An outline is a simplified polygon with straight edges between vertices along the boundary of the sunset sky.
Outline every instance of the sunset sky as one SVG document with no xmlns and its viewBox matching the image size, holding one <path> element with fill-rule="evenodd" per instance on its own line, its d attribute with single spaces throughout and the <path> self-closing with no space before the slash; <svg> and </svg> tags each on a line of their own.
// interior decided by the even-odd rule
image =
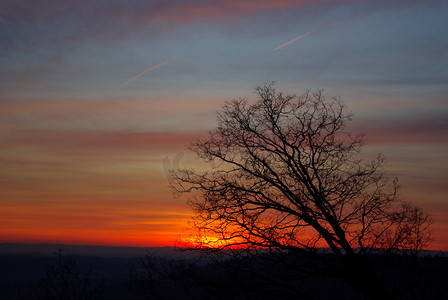
<svg viewBox="0 0 448 300">
<path fill-rule="evenodd" d="M 186 226 L 191 212 L 184 198 L 175 198 L 169 190 L 166 170 L 173 167 L 195 167 L 199 163 L 184 148 L 193 140 L 216 126 L 216 113 L 225 101 L 240 97 L 255 98 L 253 88 L 269 81 L 278 81 L 277 90 L 299 94 L 310 88 L 321 88 L 329 95 L 339 95 L 355 115 L 351 128 L 353 133 L 366 133 L 367 139 L 364 155 L 372 158 L 380 151 L 386 158 L 384 173 L 400 179 L 402 197 L 431 213 L 434 221 L 432 249 L 448 251 L 448 1 L 253 0 L 204 1 L 120 0 L 1 0 L 0 5 L 0 242 L 55 243 L 134 246 L 171 246 Z"/>
</svg>

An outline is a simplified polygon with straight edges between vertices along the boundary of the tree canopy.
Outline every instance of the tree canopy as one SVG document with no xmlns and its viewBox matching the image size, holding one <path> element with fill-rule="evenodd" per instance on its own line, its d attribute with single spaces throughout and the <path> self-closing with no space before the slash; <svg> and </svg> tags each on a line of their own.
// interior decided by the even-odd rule
<svg viewBox="0 0 448 300">
<path fill-rule="evenodd" d="M 209 246 L 221 248 L 274 249 L 293 251 L 314 257 L 318 255 L 318 248 L 328 248 L 340 261 L 344 267 L 338 269 L 340 273 L 355 273 L 366 269 L 360 257 L 371 253 L 384 254 L 397 249 L 419 252 L 430 240 L 429 215 L 411 204 L 400 199 L 398 193 L 399 187 L 396 179 L 390 179 L 382 173 L 384 158 L 380 155 L 367 162 L 361 159 L 360 151 L 364 143 L 364 135 L 352 135 L 345 130 L 352 117 L 339 97 L 328 97 L 320 90 L 306 92 L 300 96 L 284 94 L 276 90 L 273 82 L 256 88 L 257 101 L 251 103 L 246 99 L 238 99 L 227 102 L 218 114 L 218 126 L 204 138 L 193 143 L 189 148 L 203 161 L 212 162 L 219 167 L 203 172 L 187 169 L 174 171 L 172 187 L 178 194 L 190 193 L 190 203 L 195 213 L 194 226 L 201 236 L 213 236 L 214 239 L 199 238 L 199 247 Z"/>
</svg>

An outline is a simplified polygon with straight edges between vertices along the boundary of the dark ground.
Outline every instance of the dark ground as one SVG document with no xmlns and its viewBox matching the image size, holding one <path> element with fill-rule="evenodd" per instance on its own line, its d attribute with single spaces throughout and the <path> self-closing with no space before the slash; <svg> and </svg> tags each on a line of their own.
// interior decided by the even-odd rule
<svg viewBox="0 0 448 300">
<path fill-rule="evenodd" d="M 311 295 L 310 299 L 363 299 L 361 295 L 353 291 L 339 279 L 322 274 L 304 274 L 299 267 L 310 263 L 307 259 L 290 256 L 280 263 L 270 257 L 249 257 L 220 263 L 202 259 L 197 255 L 186 252 L 179 252 L 170 247 L 149 249 L 137 248 L 76 248 L 76 246 L 63 246 L 61 255 L 58 254 L 58 246 L 50 245 L 30 248 L 0 244 L 0 299 L 126 299 L 308 299 L 306 295 Z M 448 299 L 448 254 L 440 252 L 427 252 L 417 257 L 397 255 L 387 261 L 375 257 L 371 258 L 378 267 L 377 273 L 381 273 L 385 264 L 388 271 L 381 274 L 389 290 L 393 291 L 397 299 Z"/>
</svg>

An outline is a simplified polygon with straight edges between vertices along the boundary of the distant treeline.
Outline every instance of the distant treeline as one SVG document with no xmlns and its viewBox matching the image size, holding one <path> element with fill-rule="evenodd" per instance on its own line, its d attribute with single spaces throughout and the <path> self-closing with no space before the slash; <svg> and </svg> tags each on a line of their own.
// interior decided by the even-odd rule
<svg viewBox="0 0 448 300">
<path fill-rule="evenodd" d="M 193 255 L 188 258 L 178 258 L 149 255 L 141 257 L 109 257 L 64 255 L 62 251 L 52 256 L 30 255 L 0 255 L 0 299 L 199 299 L 363 299 L 361 294 L 354 290 L 340 279 L 327 272 L 320 272 L 319 263 L 296 254 L 285 253 L 249 255 L 225 256 L 210 256 L 206 259 Z M 443 255 L 405 255 L 399 253 L 387 257 L 373 256 L 367 258 L 376 265 L 376 270 L 396 299 L 448 299 L 448 257 Z M 332 261 L 332 255 L 328 253 L 328 260 Z"/>
</svg>

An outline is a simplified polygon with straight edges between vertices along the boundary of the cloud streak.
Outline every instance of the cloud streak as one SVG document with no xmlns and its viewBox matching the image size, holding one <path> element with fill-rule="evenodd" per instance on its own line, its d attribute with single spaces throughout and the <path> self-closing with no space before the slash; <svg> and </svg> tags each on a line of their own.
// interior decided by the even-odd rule
<svg viewBox="0 0 448 300">
<path fill-rule="evenodd" d="M 298 40 L 303 38 L 307 36 L 313 32 L 311 31 L 308 32 L 299 36 L 294 39 L 279 46 L 273 49 L 272 51 L 275 51 L 280 49 L 297 41 Z"/>
<path fill-rule="evenodd" d="M 151 67 L 138 74 L 132 78 L 122 84 L 120 88 L 122 88 L 130 83 L 135 80 L 142 76 L 146 73 L 150 71 L 166 64 L 166 62 L 164 62 L 159 64 L 158 64 Z"/>
<path fill-rule="evenodd" d="M 41 130 L 17 130 L 17 134 L 3 137 L 3 148 L 28 146 L 44 148 L 53 153 L 63 154 L 90 155 L 97 155 L 104 156 L 108 154 L 119 154 L 128 155 L 135 152 L 152 153 L 166 153 L 176 149 L 182 149 L 191 141 L 201 137 L 202 135 L 198 133 L 172 133 L 168 132 L 164 133 L 143 132 L 117 132 L 89 131 Z"/>
</svg>

